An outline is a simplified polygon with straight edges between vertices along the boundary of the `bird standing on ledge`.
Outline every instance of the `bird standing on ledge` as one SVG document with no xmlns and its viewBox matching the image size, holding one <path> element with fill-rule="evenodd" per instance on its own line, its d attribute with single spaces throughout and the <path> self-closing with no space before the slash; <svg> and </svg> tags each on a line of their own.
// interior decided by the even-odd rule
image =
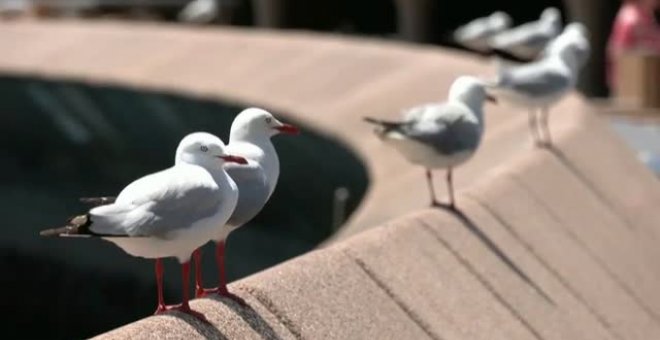
<svg viewBox="0 0 660 340">
<path fill-rule="evenodd" d="M 204 320 L 205 316 L 190 309 L 188 292 L 190 264 L 189 259 L 193 251 L 215 236 L 218 225 L 224 225 L 234 210 L 238 197 L 238 188 L 223 168 L 224 162 L 247 163 L 244 158 L 231 155 L 226 152 L 224 143 L 216 136 L 206 133 L 194 133 L 185 137 L 179 144 L 176 154 L 177 161 L 173 167 L 138 179 L 124 188 L 113 203 L 92 208 L 87 214 L 72 218 L 65 227 L 42 231 L 41 236 L 82 237 L 100 237 L 115 244 L 131 255 L 156 259 L 156 275 L 158 291 L 158 303 L 157 314 L 170 310 L 178 310 Z M 176 257 L 182 265 L 183 294 L 181 306 L 166 306 L 163 297 L 163 270 L 162 261 L 163 257 Z"/>
<path fill-rule="evenodd" d="M 237 205 L 227 223 L 219 228 L 213 239 L 216 243 L 216 262 L 218 267 L 219 281 L 217 288 L 205 290 L 202 286 L 201 259 L 201 249 L 196 250 L 193 255 L 195 261 L 196 275 L 196 295 L 200 297 L 210 293 L 215 293 L 230 298 L 244 305 L 243 300 L 228 291 L 225 267 L 225 243 L 228 236 L 231 232 L 253 219 L 262 209 L 274 191 L 278 181 L 280 168 L 278 156 L 270 138 L 281 133 L 288 134 L 296 134 L 300 131 L 292 125 L 282 123 L 265 110 L 257 108 L 248 108 L 237 115 L 232 124 L 229 143 L 225 149 L 232 154 L 248 159 L 248 164 L 227 164 L 225 168 L 227 172 L 235 182 L 240 192 Z"/>
<path fill-rule="evenodd" d="M 449 197 L 448 208 L 455 209 L 452 172 L 455 167 L 470 159 L 479 146 L 483 132 L 483 105 L 486 100 L 497 102 L 486 91 L 483 82 L 475 77 L 463 76 L 456 79 L 451 86 L 447 102 L 422 105 L 410 109 L 404 112 L 404 120 L 400 122 L 390 122 L 373 118 L 365 118 L 366 121 L 377 126 L 376 133 L 379 138 L 396 149 L 407 159 L 412 163 L 425 167 L 432 206 L 442 206 L 436 199 L 432 175 L 432 169 L 448 169 L 446 178 Z"/>
</svg>

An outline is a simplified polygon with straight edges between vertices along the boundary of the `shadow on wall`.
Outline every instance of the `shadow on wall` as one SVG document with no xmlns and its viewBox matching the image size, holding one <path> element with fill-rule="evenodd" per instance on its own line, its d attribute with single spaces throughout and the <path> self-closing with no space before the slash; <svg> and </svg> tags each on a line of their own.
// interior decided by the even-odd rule
<svg viewBox="0 0 660 340">
<path fill-rule="evenodd" d="M 5 77 L 0 79 L 0 173 L 0 208 L 3 218 L 3 232 L 0 238 L 0 260 L 6 273 L 17 273 L 12 280 L 0 280 L 4 292 L 22 292 L 20 282 L 30 283 L 28 292 L 32 314 L 6 315 L 0 323 L 4 329 L 15 329 L 26 337 L 75 338 L 93 335 L 150 314 L 155 302 L 152 261 L 129 257 L 109 243 L 98 240 L 43 239 L 38 237 L 38 230 L 59 225 L 67 218 L 85 209 L 76 199 L 83 196 L 114 194 L 135 178 L 171 166 L 178 141 L 186 134 L 195 131 L 206 131 L 216 134 L 226 141 L 233 117 L 243 108 L 214 101 L 178 96 L 172 94 L 76 83 Z M 279 185 L 264 211 L 251 223 L 233 234 L 228 243 L 228 275 L 232 281 L 311 250 L 333 232 L 337 211 L 345 211 L 343 220 L 356 208 L 365 192 L 368 182 L 366 170 L 356 156 L 337 142 L 303 128 L 301 136 L 275 136 L 274 142 L 279 152 L 282 166 Z M 174 261 L 167 261 L 165 270 L 168 289 L 177 293 L 180 286 L 179 268 Z M 211 287 L 216 281 L 212 252 L 207 249 L 204 263 L 206 284 Z M 7 308 L 26 308 L 26 294 L 11 294 L 2 300 Z M 337 207 L 333 201 L 339 188 L 348 195 L 344 207 Z M 45 318 L 56 320 L 85 320 L 88 326 L 80 327 L 68 322 L 42 323 Z M 180 298 L 170 294 L 172 303 Z"/>
</svg>

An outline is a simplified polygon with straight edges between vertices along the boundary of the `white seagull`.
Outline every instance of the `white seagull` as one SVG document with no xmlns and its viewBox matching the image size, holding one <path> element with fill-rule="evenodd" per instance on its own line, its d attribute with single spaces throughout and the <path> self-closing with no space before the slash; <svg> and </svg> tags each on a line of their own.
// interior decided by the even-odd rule
<svg viewBox="0 0 660 340">
<path fill-rule="evenodd" d="M 441 103 L 433 103 L 415 107 L 404 112 L 404 120 L 400 122 L 392 122 L 371 118 L 364 118 L 367 122 L 377 125 L 376 133 L 379 138 L 399 151 L 406 159 L 415 164 L 425 167 L 432 206 L 441 206 L 436 199 L 431 170 L 439 168 L 447 169 L 447 187 L 449 195 L 449 207 L 455 210 L 455 203 L 453 189 L 452 172 L 454 168 L 471 158 L 479 146 L 484 129 L 483 112 L 483 105 L 486 100 L 497 102 L 494 98 L 487 93 L 483 81 L 471 76 L 461 76 L 454 81 L 450 88 L 447 102 Z"/>
<path fill-rule="evenodd" d="M 493 36 L 490 40 L 489 44 L 491 49 L 496 50 L 503 51 L 520 59 L 531 60 L 535 59 L 551 40 L 560 34 L 562 28 L 561 15 L 559 10 L 553 7 L 545 9 L 542 13 L 539 20 L 527 23 L 502 32 Z"/>
<path fill-rule="evenodd" d="M 497 79 L 491 84 L 493 92 L 514 105 L 525 108 L 529 110 L 529 123 L 533 139 L 538 146 L 552 143 L 547 121 L 549 107 L 559 101 L 566 94 L 575 88 L 580 70 L 588 58 L 590 51 L 587 29 L 581 23 L 570 23 L 564 30 L 561 35 L 551 42 L 541 54 L 541 58 L 537 61 L 523 65 L 500 69 Z M 538 110 L 540 116 L 536 118 Z M 540 125 L 536 122 L 540 118 Z M 546 136 L 544 141 L 543 130 Z"/>
<path fill-rule="evenodd" d="M 192 0 L 179 12 L 178 19 L 179 21 L 197 24 L 207 24 L 213 22 L 218 17 L 220 9 L 219 8 L 218 0 Z"/>
<path fill-rule="evenodd" d="M 238 188 L 223 168 L 224 162 L 247 163 L 244 158 L 228 154 L 224 144 L 218 137 L 208 133 L 199 132 L 187 135 L 180 143 L 176 152 L 177 162 L 173 167 L 138 179 L 123 189 L 113 203 L 92 208 L 87 214 L 72 218 L 65 227 L 41 231 L 42 236 L 69 236 L 100 237 L 115 244 L 132 256 L 156 259 L 156 275 L 158 290 L 158 306 L 156 314 L 175 309 L 203 319 L 203 315 L 190 309 L 188 292 L 190 264 L 189 259 L 192 252 L 216 235 L 218 225 L 224 225 L 234 211 L 238 198 Z M 163 270 L 162 261 L 163 257 L 176 257 L 182 265 L 183 295 L 182 304 L 177 306 L 165 306 L 162 281 Z"/>
<path fill-rule="evenodd" d="M 216 259 L 219 275 L 219 282 L 217 288 L 208 290 L 203 289 L 200 264 L 201 258 L 200 249 L 193 254 L 196 264 L 196 288 L 197 296 L 203 296 L 209 293 L 214 293 L 231 298 L 242 304 L 242 299 L 228 292 L 225 271 L 225 240 L 231 232 L 248 222 L 260 212 L 274 191 L 278 180 L 280 168 L 278 155 L 271 141 L 271 137 L 281 133 L 290 134 L 297 134 L 300 130 L 289 124 L 285 124 L 273 117 L 271 113 L 259 108 L 248 108 L 239 113 L 234 120 L 231 127 L 229 143 L 225 149 L 232 154 L 240 156 L 248 160 L 248 164 L 228 164 L 224 167 L 238 187 L 240 193 L 237 206 L 226 224 L 217 229 L 213 239 L 216 243 Z"/>
<path fill-rule="evenodd" d="M 501 11 L 497 11 L 486 17 L 476 19 L 456 29 L 453 35 L 454 40 L 461 45 L 469 49 L 482 53 L 486 53 L 490 51 L 489 41 L 491 37 L 507 29 L 511 26 L 511 17 L 507 14 Z"/>
</svg>

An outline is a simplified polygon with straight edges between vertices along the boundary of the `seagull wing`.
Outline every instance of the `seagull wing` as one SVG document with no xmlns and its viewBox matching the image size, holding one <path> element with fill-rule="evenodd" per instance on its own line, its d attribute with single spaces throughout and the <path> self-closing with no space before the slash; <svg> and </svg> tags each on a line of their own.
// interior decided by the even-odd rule
<svg viewBox="0 0 660 340">
<path fill-rule="evenodd" d="M 416 123 L 403 127 L 402 133 L 411 139 L 431 147 L 442 154 L 448 155 L 464 151 L 474 150 L 478 146 L 481 136 L 481 129 L 474 115 L 467 106 L 459 103 L 446 103 L 426 106 L 423 116 Z"/>
<path fill-rule="evenodd" d="M 489 27 L 488 25 L 489 21 L 489 17 L 481 17 L 483 18 L 478 18 L 456 29 L 454 34 L 454 38 L 457 42 L 462 43 L 469 40 L 476 39 L 480 38 L 489 33 Z"/>
<path fill-rule="evenodd" d="M 179 14 L 179 20 L 186 22 L 198 23 L 202 24 L 211 22 L 217 17 L 218 13 L 218 5 L 215 0 L 192 0 Z"/>
<path fill-rule="evenodd" d="M 502 71 L 497 86 L 501 88 L 511 90 L 532 98 L 546 96 L 560 93 L 570 88 L 572 82 L 570 74 L 564 70 L 554 67 L 549 67 L 548 63 L 534 63 L 517 67 L 513 67 Z"/>
<path fill-rule="evenodd" d="M 148 236 L 166 237 L 167 233 L 189 227 L 197 221 L 215 215 L 223 201 L 220 190 L 209 173 L 201 167 L 186 164 L 176 166 L 166 170 L 141 178 L 127 186 L 120 194 L 115 203 L 94 208 L 89 213 L 91 221 L 90 230 L 95 233 L 109 235 Z"/>
<path fill-rule="evenodd" d="M 259 164 L 253 161 L 249 161 L 249 163 L 244 165 L 232 163 L 225 165 L 225 169 L 236 184 L 239 190 L 239 198 L 235 209 L 227 223 L 234 226 L 239 226 L 248 222 L 260 212 L 268 200 L 271 194 L 264 170 Z"/>
</svg>

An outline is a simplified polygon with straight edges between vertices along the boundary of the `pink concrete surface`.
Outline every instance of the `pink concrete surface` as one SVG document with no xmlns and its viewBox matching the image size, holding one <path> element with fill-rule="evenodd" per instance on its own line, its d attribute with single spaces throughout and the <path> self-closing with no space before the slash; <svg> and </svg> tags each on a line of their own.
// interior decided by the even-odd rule
<svg viewBox="0 0 660 340">
<path fill-rule="evenodd" d="M 474 159 L 457 171 L 461 216 L 439 209 L 426 209 L 427 195 L 421 170 L 407 164 L 393 151 L 380 144 L 358 120 L 363 114 L 394 118 L 402 108 L 425 101 L 442 100 L 452 79 L 461 74 L 492 75 L 490 66 L 467 55 L 417 45 L 298 32 L 251 31 L 227 28 L 219 30 L 111 22 L 93 23 L 71 22 L 0 23 L 0 73 L 65 78 L 173 91 L 208 98 L 226 99 L 272 108 L 346 144 L 361 156 L 373 181 L 359 210 L 324 247 L 232 284 L 230 288 L 248 301 L 248 308 L 227 301 L 204 299 L 193 301 L 193 308 L 208 314 L 210 326 L 177 314 L 147 318 L 99 336 L 104 339 L 143 338 L 186 338 L 349 339 L 660 339 L 660 270 L 657 241 L 660 236 L 660 184 L 577 95 L 568 97 L 553 111 L 551 123 L 556 142 L 554 150 L 532 149 L 528 139 L 525 114 L 505 105 L 487 108 L 487 128 L 484 143 Z"/>
</svg>

